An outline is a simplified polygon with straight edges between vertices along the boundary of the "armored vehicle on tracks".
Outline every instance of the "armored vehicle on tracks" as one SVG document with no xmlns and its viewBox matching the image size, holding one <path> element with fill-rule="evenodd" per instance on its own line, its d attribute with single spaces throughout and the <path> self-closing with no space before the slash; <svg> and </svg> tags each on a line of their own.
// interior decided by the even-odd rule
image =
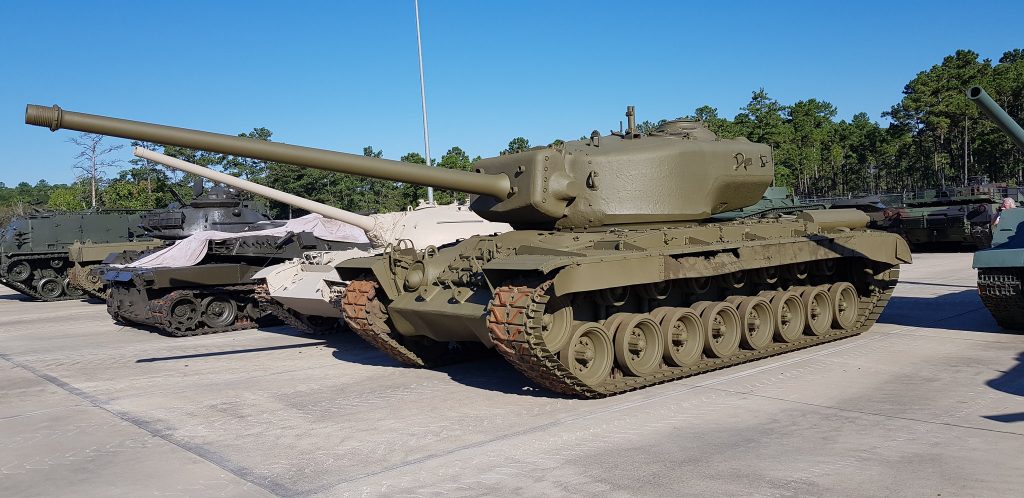
<svg viewBox="0 0 1024 498">
<path fill-rule="evenodd" d="M 69 272 L 69 281 L 71 285 L 95 297 L 106 299 L 106 281 L 103 275 L 111 265 L 128 263 L 137 259 L 147 252 L 163 247 L 202 231 L 215 231 L 229 233 L 242 232 L 255 223 L 270 219 L 255 203 L 242 200 L 238 192 L 215 184 L 205 190 L 200 176 L 192 185 L 193 197 L 190 202 L 184 202 L 175 191 L 171 190 L 177 201 L 163 209 L 152 210 L 140 214 L 139 227 L 151 238 L 146 242 L 136 242 L 130 245 L 120 244 L 76 243 L 70 248 L 69 257 L 73 265 Z"/>
<path fill-rule="evenodd" d="M 256 300 L 253 275 L 263 267 L 301 256 L 304 251 L 369 247 L 365 238 L 355 227 L 339 230 L 335 227 L 315 227 L 320 217 L 289 222 L 275 221 L 252 224 L 248 233 L 201 232 L 179 242 L 174 246 L 149 255 L 122 267 L 108 269 L 104 275 L 108 287 L 107 310 L 115 320 L 155 327 L 173 336 L 189 336 L 253 328 L 266 313 Z"/>
<path fill-rule="evenodd" d="M 261 269 L 252 278 L 256 283 L 256 295 L 263 307 L 288 324 L 304 332 L 317 335 L 336 331 L 343 325 L 340 309 L 331 303 L 331 297 L 344 283 L 337 274 L 336 265 L 348 259 L 378 253 L 392 245 L 398 244 L 407 247 L 441 246 L 476 235 L 497 234 L 511 230 L 511 225 L 486 221 L 462 204 L 432 205 L 424 203 L 404 211 L 363 216 L 310 200 L 144 149 L 135 148 L 135 155 L 185 172 L 246 191 L 330 218 L 346 222 L 362 229 L 373 247 L 370 251 L 355 247 L 340 251 L 310 251 L 295 259 Z"/>
<path fill-rule="evenodd" d="M 994 221 L 992 245 L 990 249 L 977 251 L 974 256 L 973 267 L 978 269 L 978 288 L 980 297 L 999 325 L 1010 330 L 1024 331 L 1024 291 L 1022 284 L 1024 277 L 1024 208 L 1000 211 Z M 981 87 L 973 87 L 967 90 L 967 97 L 1024 151 L 1024 131 Z"/>
<path fill-rule="evenodd" d="M 907 195 L 904 201 L 904 205 L 899 211 L 902 233 L 912 246 L 927 244 L 940 244 L 966 246 L 975 249 L 988 247 L 991 239 L 990 225 L 999 201 L 989 189 L 977 186 L 923 190 Z"/>
<path fill-rule="evenodd" d="M 391 248 L 382 255 L 348 260 L 338 266 L 339 277 L 349 282 L 336 301 L 351 329 L 394 359 L 411 366 L 430 366 L 459 359 L 461 352 L 480 344 L 491 346 L 529 379 L 552 390 L 581 398 L 608 396 L 856 335 L 870 327 L 881 313 L 898 279 L 899 265 L 912 262 L 908 245 L 894 234 L 866 229 L 867 215 L 855 210 L 804 211 L 792 219 L 712 221 L 713 215 L 757 204 L 775 175 L 771 147 L 741 139 L 722 139 L 696 121 L 669 121 L 647 136 L 637 132 L 632 107 L 627 112 L 627 131 L 603 136 L 595 130 L 589 138 L 480 160 L 473 171 L 446 170 L 322 150 L 70 112 L 54 107 L 28 106 L 25 122 L 54 129 L 67 128 L 474 193 L 470 208 L 486 220 L 509 223 L 516 229 L 496 236 L 476 236 L 445 247 Z"/>
<path fill-rule="evenodd" d="M 767 218 L 798 213 L 802 211 L 820 209 L 826 209 L 826 204 L 798 199 L 788 187 L 768 187 L 760 201 L 753 205 L 736 210 L 714 215 L 712 219 L 720 221 L 746 219 Z"/>
<path fill-rule="evenodd" d="M 70 279 L 74 264 L 69 257 L 69 250 L 77 243 L 89 248 L 104 247 L 111 250 L 142 249 L 155 245 L 139 226 L 143 213 L 139 211 L 112 210 L 106 211 L 71 213 L 38 213 L 14 218 L 0 236 L 0 283 L 30 297 L 46 301 L 54 301 L 83 298 L 88 294 L 93 294 L 88 287 L 83 289 L 72 284 Z M 91 255 L 79 255 L 85 264 L 99 262 Z"/>
</svg>

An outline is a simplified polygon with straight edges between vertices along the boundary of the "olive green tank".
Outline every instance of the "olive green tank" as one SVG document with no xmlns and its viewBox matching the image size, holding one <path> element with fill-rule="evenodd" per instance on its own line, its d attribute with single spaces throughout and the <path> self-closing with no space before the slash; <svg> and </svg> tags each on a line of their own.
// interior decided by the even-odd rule
<svg viewBox="0 0 1024 498">
<path fill-rule="evenodd" d="M 913 247 L 929 244 L 967 247 L 971 249 L 987 248 L 991 242 L 990 225 L 1001 198 L 992 188 L 982 185 L 964 187 L 950 187 L 938 189 L 927 189 L 911 193 L 906 196 L 902 207 L 898 209 L 898 222 L 894 223 L 893 230 L 904 236 Z"/>
<path fill-rule="evenodd" d="M 30 297 L 45 301 L 80 299 L 89 295 L 100 297 L 91 287 L 74 285 L 72 281 L 76 270 L 99 262 L 111 251 L 140 250 L 160 244 L 151 238 L 139 226 L 144 212 L 133 210 L 108 210 L 74 213 L 42 212 L 13 218 L 0 236 L 0 283 Z"/>
<path fill-rule="evenodd" d="M 994 221 L 993 245 L 990 249 L 977 251 L 974 256 L 973 267 L 979 270 L 977 284 L 980 298 L 1000 326 L 1014 331 L 1024 331 L 1024 242 L 1017 234 L 1024 225 L 1024 210 L 1019 207 L 1005 211 L 999 211 Z M 1024 152 L 1024 130 L 981 88 L 976 86 L 967 90 L 967 97 Z M 1022 200 L 1017 196 L 1016 201 Z"/>
<path fill-rule="evenodd" d="M 335 300 L 350 327 L 367 341 L 405 365 L 427 367 L 458 360 L 481 345 L 492 347 L 530 380 L 554 391 L 577 397 L 608 396 L 837 340 L 866 331 L 881 314 L 898 280 L 899 265 L 912 262 L 908 245 L 897 235 L 867 229 L 868 216 L 856 210 L 813 210 L 777 219 L 715 221 L 712 216 L 756 204 L 772 182 L 774 168 L 771 147 L 741 139 L 722 139 L 696 121 L 669 121 L 647 136 L 637 132 L 632 107 L 627 112 L 629 124 L 625 131 L 603 135 L 596 131 L 587 139 L 479 160 L 475 172 L 453 171 L 307 148 L 70 112 L 29 105 L 25 122 L 54 129 L 66 128 L 456 190 L 473 194 L 472 209 L 484 219 L 512 224 L 515 230 L 494 236 L 477 236 L 442 247 L 393 247 L 382 255 L 343 261 L 337 271 L 348 284 Z"/>
<path fill-rule="evenodd" d="M 215 184 L 205 189 L 201 178 L 197 177 L 193 185 L 193 199 L 186 203 L 171 189 L 177 201 L 162 209 L 156 209 L 141 213 L 137 225 L 146 235 L 141 239 L 128 242 L 75 242 L 68 251 L 68 257 L 72 265 L 68 272 L 68 281 L 71 287 L 94 297 L 106 300 L 107 294 L 107 285 L 104 275 L 110 265 L 128 263 L 149 252 L 164 247 L 198 232 L 206 230 L 234 233 L 242 231 L 252 224 L 270 219 L 252 202 L 242 200 L 236 191 Z"/>
</svg>

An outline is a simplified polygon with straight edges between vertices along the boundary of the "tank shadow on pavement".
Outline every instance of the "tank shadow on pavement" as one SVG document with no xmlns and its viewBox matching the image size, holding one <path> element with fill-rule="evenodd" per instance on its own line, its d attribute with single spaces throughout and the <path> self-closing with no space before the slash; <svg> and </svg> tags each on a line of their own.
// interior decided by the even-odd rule
<svg viewBox="0 0 1024 498">
<path fill-rule="evenodd" d="M 1007 334 L 1015 334 L 1015 332 L 1002 329 L 995 321 L 982 304 L 976 289 L 971 288 L 931 297 L 894 296 L 877 322 L 903 326 L 936 328 L 972 332 Z"/>
<path fill-rule="evenodd" d="M 1016 358 L 1018 363 L 1012 368 L 1004 372 L 999 376 L 987 382 L 986 385 L 998 391 L 1018 396 L 1024 397 L 1024 352 L 1021 352 Z M 1024 412 L 1013 413 L 994 415 L 989 415 L 982 417 L 990 420 L 1007 423 L 1020 422 L 1024 422 Z"/>
<path fill-rule="evenodd" d="M 328 345 L 327 341 L 316 341 L 312 342 L 256 348 L 252 348 L 191 354 L 161 357 L 141 358 L 135 361 L 135 363 L 146 363 L 210 357 L 260 352 L 281 350 L 319 346 Z"/>
</svg>

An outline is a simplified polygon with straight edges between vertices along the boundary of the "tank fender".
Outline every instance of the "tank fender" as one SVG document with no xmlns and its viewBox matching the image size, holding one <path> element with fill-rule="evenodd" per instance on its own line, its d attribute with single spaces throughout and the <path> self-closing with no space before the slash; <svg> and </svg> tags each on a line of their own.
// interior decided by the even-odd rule
<svg viewBox="0 0 1024 498">
<path fill-rule="evenodd" d="M 379 283 L 385 294 L 392 299 L 396 299 L 400 294 L 397 281 L 395 277 L 389 269 L 386 257 L 375 256 L 350 259 L 342 262 L 337 267 L 337 274 L 341 282 L 350 281 L 359 278 L 368 273 L 372 274 Z"/>
<path fill-rule="evenodd" d="M 893 265 L 912 262 L 909 248 L 903 239 L 895 235 L 882 232 L 851 231 L 831 236 L 800 239 L 785 243 L 777 241 L 749 242 L 743 245 L 721 246 L 709 250 L 670 254 L 636 254 L 613 257 L 604 256 L 588 258 L 556 258 L 544 265 L 533 265 L 532 269 L 540 269 L 547 274 L 554 274 L 554 292 L 558 295 L 615 287 L 650 283 L 673 279 L 702 276 L 711 276 L 767 266 L 781 265 L 842 257 L 858 257 Z"/>
</svg>

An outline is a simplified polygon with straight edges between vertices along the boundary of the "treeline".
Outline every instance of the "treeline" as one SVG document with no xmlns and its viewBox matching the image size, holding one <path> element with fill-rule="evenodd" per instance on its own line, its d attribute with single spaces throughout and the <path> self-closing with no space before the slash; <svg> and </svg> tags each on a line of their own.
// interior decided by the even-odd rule
<svg viewBox="0 0 1024 498">
<path fill-rule="evenodd" d="M 731 118 L 723 117 L 717 108 L 702 105 L 687 117 L 704 121 L 708 127 L 725 138 L 740 136 L 773 146 L 776 163 L 776 184 L 793 187 L 800 195 L 843 196 L 877 192 L 900 192 L 943 185 L 960 185 L 977 176 L 1016 185 L 1023 184 L 1024 155 L 996 128 L 988 122 L 965 97 L 965 88 L 979 84 L 1019 123 L 1024 115 L 1024 50 L 1016 49 L 1004 53 L 996 63 L 968 50 L 959 51 L 917 75 L 904 87 L 901 100 L 881 114 L 890 121 L 886 126 L 872 120 L 866 112 L 857 113 L 849 121 L 836 119 L 838 112 L 833 103 L 813 98 L 790 103 L 779 102 L 762 89 L 753 92 L 750 101 Z M 51 185 L 44 181 L 7 187 L 0 183 L 0 214 L 25 211 L 27 206 L 42 206 L 63 211 L 92 208 L 95 183 L 95 206 L 109 208 L 161 208 L 174 200 L 173 191 L 188 200 L 192 178 L 137 158 L 120 166 L 102 157 L 87 157 L 83 164 L 81 153 L 75 167 L 84 174 L 71 185 Z M 132 143 L 321 202 L 357 212 L 386 212 L 413 206 L 427 195 L 424 187 L 322 171 L 156 144 Z M 470 170 L 478 159 L 455 145 L 433 162 L 437 167 Z M 512 153 L 531 147 L 524 137 L 515 137 L 501 153 Z M 256 128 L 239 135 L 258 140 L 272 140 L 271 130 Z M 434 199 L 442 203 L 452 202 L 464 194 L 437 189 Z M 401 161 L 425 164 L 422 154 L 411 152 L 400 157 Z M 287 206 L 273 204 L 273 214 L 283 218 L 292 214 Z M 367 145 L 362 154 L 373 157 L 383 157 L 383 151 Z M 647 121 L 639 125 L 647 133 L 659 124 Z M 80 138 L 81 143 L 91 143 L 103 137 Z M 103 170 L 116 168 L 116 175 L 108 177 Z"/>
<path fill-rule="evenodd" d="M 724 137 L 744 136 L 752 141 L 771 144 L 775 154 L 777 184 L 793 187 L 799 194 L 819 196 L 841 196 L 875 192 L 901 192 L 944 185 L 962 185 L 972 178 L 984 176 L 991 180 L 1018 185 L 1023 183 L 1024 156 L 1004 134 L 988 121 L 966 97 L 966 88 L 980 84 L 1016 122 L 1024 122 L 1024 50 L 1016 49 L 1004 53 L 996 64 L 972 51 L 962 50 L 944 58 L 941 63 L 919 73 L 904 87 L 902 99 L 881 115 L 891 121 L 886 127 L 871 120 L 867 113 L 856 113 L 851 120 L 836 120 L 837 110 L 831 103 L 813 98 L 785 105 L 770 97 L 763 89 L 753 92 L 751 100 L 731 119 L 720 117 L 717 108 L 702 106 L 689 117 L 703 120 L 712 130 Z M 654 128 L 655 123 L 645 122 L 641 129 Z"/>
</svg>

